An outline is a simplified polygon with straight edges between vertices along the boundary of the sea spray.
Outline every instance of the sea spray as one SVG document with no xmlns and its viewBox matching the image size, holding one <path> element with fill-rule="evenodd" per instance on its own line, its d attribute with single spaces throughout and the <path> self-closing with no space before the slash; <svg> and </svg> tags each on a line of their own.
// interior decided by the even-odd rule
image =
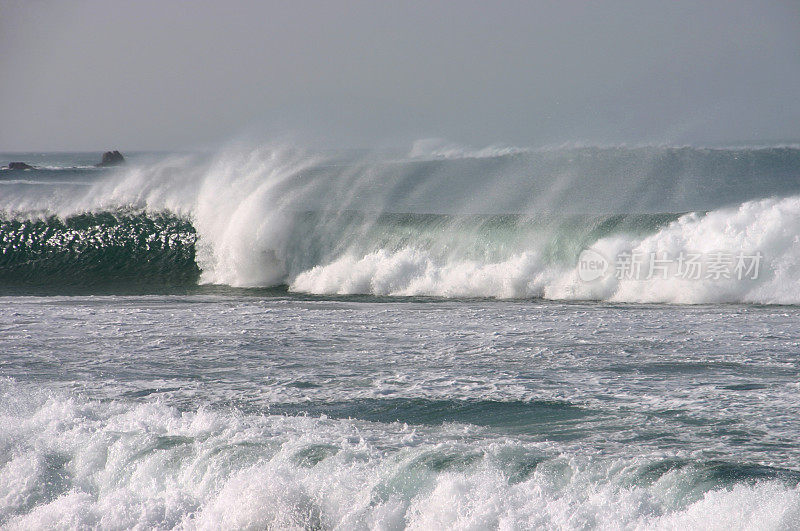
<svg viewBox="0 0 800 531">
<path fill-rule="evenodd" d="M 448 151 L 447 156 L 419 144 L 410 158 L 316 154 L 285 146 L 229 147 L 213 154 L 174 155 L 110 172 L 94 173 L 91 187 L 84 182 L 54 186 L 4 182 L 1 208 L 8 223 L 55 216 L 63 223 L 79 215 L 164 217 L 190 223 L 196 235 L 188 252 L 194 256 L 200 283 L 247 287 L 288 285 L 292 291 L 312 293 L 456 297 L 537 298 L 667 302 L 797 302 L 798 269 L 796 240 L 800 184 L 795 173 L 800 151 L 792 147 L 739 149 L 585 147 L 541 150 Z M 612 261 L 622 253 L 679 255 L 683 252 L 763 253 L 759 279 L 698 279 L 605 277 L 593 282 L 580 281 L 576 272 L 577 257 L 588 248 Z M 44 257 L 23 241 L 10 243 L 3 276 L 11 280 L 21 263 L 12 257 L 31 254 L 27 262 Z M 53 239 L 48 251 L 69 261 L 68 268 L 80 273 L 84 257 Z M 101 223 L 95 229 L 98 234 L 120 232 Z M 100 248 L 114 237 L 98 235 Z"/>
</svg>

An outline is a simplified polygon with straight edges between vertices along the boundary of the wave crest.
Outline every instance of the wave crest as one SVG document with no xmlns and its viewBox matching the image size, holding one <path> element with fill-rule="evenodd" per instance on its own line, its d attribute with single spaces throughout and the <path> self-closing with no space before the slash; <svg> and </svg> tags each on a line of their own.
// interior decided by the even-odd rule
<svg viewBox="0 0 800 531">
<path fill-rule="evenodd" d="M 13 264 L 28 261 L 26 244 L 42 252 L 40 244 L 21 236 L 16 222 L 41 215 L 67 220 L 76 215 L 96 216 L 102 226 L 102 212 L 142 212 L 151 221 L 171 216 L 191 224 L 178 230 L 184 243 L 178 270 L 183 279 L 198 275 L 201 283 L 256 287 L 285 284 L 295 291 L 323 294 L 424 295 L 448 297 L 530 297 L 676 303 L 727 302 L 800 303 L 798 254 L 800 150 L 792 148 L 735 149 L 723 150 L 654 147 L 578 148 L 515 152 L 514 156 L 465 156 L 436 160 L 395 160 L 312 154 L 286 147 L 262 147 L 254 149 L 231 148 L 212 155 L 169 156 L 158 162 L 95 175 L 92 186 L 32 186 L 6 183 L 0 209 L 6 213 L 6 233 L 15 235 L 6 246 L 15 257 L 1 271 L 7 279 L 23 271 Z M 581 282 L 575 264 L 585 248 L 611 259 L 621 253 L 763 252 L 763 276 L 746 282 L 642 278 L 631 280 L 608 277 L 596 282 Z M 121 244 L 119 222 L 107 219 L 108 226 L 87 234 L 81 252 L 70 256 L 69 246 L 60 248 L 76 267 L 92 268 L 90 242 L 96 240 L 105 254 L 97 260 L 107 264 Z M 161 253 L 141 267 L 151 267 L 172 254 Z M 175 228 L 153 227 L 166 238 Z M 99 268 L 99 273 L 119 275 L 118 269 Z M 141 241 L 136 234 L 125 241 Z M 195 268 L 184 265 L 191 258 Z"/>
</svg>

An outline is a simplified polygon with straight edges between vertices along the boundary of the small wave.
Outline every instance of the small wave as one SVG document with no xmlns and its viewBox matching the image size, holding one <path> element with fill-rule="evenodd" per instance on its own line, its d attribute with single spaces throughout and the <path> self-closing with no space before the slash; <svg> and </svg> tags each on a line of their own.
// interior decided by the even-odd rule
<svg viewBox="0 0 800 531">
<path fill-rule="evenodd" d="M 506 146 L 494 145 L 479 149 L 474 149 L 465 147 L 436 138 L 416 140 L 407 156 L 412 159 L 452 159 L 475 158 L 491 158 L 502 157 L 530 152 L 530 149 L 510 146 Z"/>
<path fill-rule="evenodd" d="M 0 186 L 5 185 L 18 185 L 41 186 L 60 186 L 67 185 L 90 186 L 94 184 L 93 182 L 81 181 L 54 181 L 50 180 L 46 181 L 38 180 L 27 180 L 13 179 L 11 180 L 0 180 Z"/>
<path fill-rule="evenodd" d="M 117 528 L 149 527 L 214 529 L 219 527 L 384 528 L 539 528 L 584 529 L 589 527 L 666 529 L 795 528 L 800 518 L 800 495 L 797 472 L 756 464 L 649 457 L 604 457 L 560 453 L 547 445 L 515 443 L 504 439 L 476 436 L 465 438 L 463 427 L 422 429 L 418 426 L 367 423 L 346 419 L 276 415 L 254 415 L 200 409 L 182 412 L 159 402 L 92 402 L 78 397 L 31 390 L 5 380 L 0 395 L 0 491 L 0 525 L 8 529 L 50 528 L 55 526 Z"/>
<path fill-rule="evenodd" d="M 373 398 L 341 402 L 327 402 L 315 404 L 279 404 L 270 408 L 270 413 L 323 415 L 332 418 L 358 419 L 376 422 L 398 422 L 412 424 L 440 425 L 446 422 L 465 423 L 480 426 L 494 426 L 517 429 L 536 425 L 540 426 L 581 419 L 594 413 L 566 402 L 546 401 L 454 400 L 438 400 L 419 398 L 407 398 L 377 399 Z"/>
</svg>

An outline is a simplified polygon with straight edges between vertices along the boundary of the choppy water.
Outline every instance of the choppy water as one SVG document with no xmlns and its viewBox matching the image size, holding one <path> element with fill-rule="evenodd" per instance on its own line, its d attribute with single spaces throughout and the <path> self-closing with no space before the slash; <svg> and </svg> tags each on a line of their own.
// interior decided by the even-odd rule
<svg viewBox="0 0 800 531">
<path fill-rule="evenodd" d="M 435 527 L 726 527 L 793 528 L 800 515 L 797 435 L 800 431 L 797 307 L 694 306 L 690 307 L 535 302 L 318 300 L 243 294 L 124 297 L 14 297 L 1 308 L 3 348 L 0 400 L 1 518 L 11 528 L 47 526 L 52 522 L 106 527 L 173 526 Z"/>
<path fill-rule="evenodd" d="M 469 528 L 790 529 L 800 527 L 800 379 L 798 201 L 793 149 L 750 151 L 663 150 L 659 152 L 503 153 L 498 157 L 401 161 L 321 162 L 260 151 L 234 156 L 144 157 L 112 172 L 81 167 L 82 155 L 43 155 L 53 168 L 0 175 L 0 239 L 0 526 L 10 528 L 83 527 L 387 529 Z M 535 209 L 539 199 L 499 193 L 481 205 L 453 198 L 484 188 L 489 174 L 496 188 L 526 179 L 518 168 L 537 167 L 538 157 L 577 171 L 593 156 L 633 184 L 642 180 L 629 172 L 655 158 L 663 191 L 690 187 L 703 167 L 712 182 L 725 171 L 742 170 L 726 197 L 663 193 L 664 209 L 589 209 L 562 213 Z M 576 260 L 585 248 L 609 255 L 610 250 L 763 252 L 763 276 L 753 279 L 579 279 Z M 528 170 L 530 180 L 556 182 L 554 175 Z M 445 201 L 442 191 L 460 178 L 466 179 Z M 742 182 L 764 158 L 748 191 Z M 677 156 L 682 169 L 662 169 Z M 702 197 L 697 209 L 680 201 Z"/>
</svg>

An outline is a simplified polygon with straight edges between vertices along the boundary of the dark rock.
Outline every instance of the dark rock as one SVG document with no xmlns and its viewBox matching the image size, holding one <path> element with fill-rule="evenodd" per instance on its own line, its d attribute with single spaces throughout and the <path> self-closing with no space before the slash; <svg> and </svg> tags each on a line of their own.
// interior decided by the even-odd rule
<svg viewBox="0 0 800 531">
<path fill-rule="evenodd" d="M 14 170 L 22 170 L 35 169 L 34 167 L 26 163 L 22 162 L 10 162 L 7 168 L 7 169 Z"/>
<path fill-rule="evenodd" d="M 119 151 L 115 150 L 116 151 L 108 151 L 103 153 L 101 162 L 96 166 L 100 167 L 120 165 L 125 163 L 125 160 L 123 156 Z"/>
</svg>

